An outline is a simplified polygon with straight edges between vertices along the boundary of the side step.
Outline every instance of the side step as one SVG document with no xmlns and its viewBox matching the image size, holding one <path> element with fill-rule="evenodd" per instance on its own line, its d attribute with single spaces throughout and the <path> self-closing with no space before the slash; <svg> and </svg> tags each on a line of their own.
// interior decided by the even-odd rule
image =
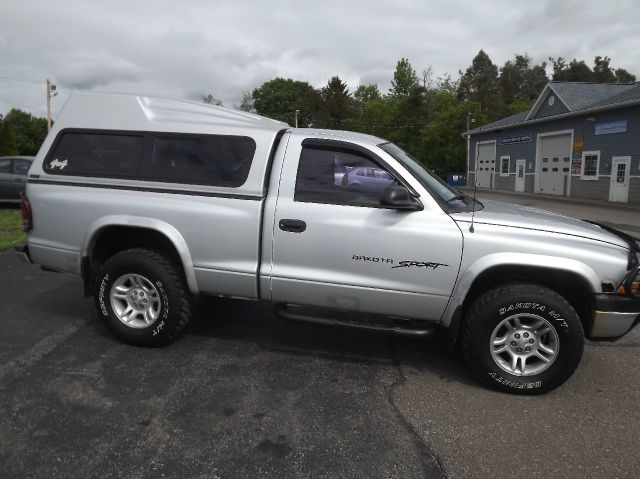
<svg viewBox="0 0 640 479">
<path fill-rule="evenodd" d="M 283 319 L 322 325 L 391 333 L 400 335 L 416 337 L 435 337 L 441 330 L 440 326 L 427 321 L 393 316 L 387 316 L 365 313 L 360 313 L 288 304 L 278 304 L 274 308 L 276 314 Z"/>
</svg>

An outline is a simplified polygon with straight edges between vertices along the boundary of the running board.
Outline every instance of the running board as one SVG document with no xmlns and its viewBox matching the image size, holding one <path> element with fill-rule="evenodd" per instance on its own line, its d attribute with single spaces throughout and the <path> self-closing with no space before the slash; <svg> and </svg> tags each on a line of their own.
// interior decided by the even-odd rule
<svg viewBox="0 0 640 479">
<path fill-rule="evenodd" d="M 364 313 L 356 313 L 344 311 L 285 304 L 278 304 L 274 308 L 276 314 L 283 319 L 299 322 L 303 322 L 321 325 L 390 333 L 400 335 L 426 338 L 436 336 L 441 330 L 440 326 L 428 321 L 392 316 L 386 316 Z"/>
</svg>

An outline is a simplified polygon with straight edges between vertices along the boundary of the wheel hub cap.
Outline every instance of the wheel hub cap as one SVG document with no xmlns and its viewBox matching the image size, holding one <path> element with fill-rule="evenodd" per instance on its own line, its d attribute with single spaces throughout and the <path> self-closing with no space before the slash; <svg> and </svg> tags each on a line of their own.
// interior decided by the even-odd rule
<svg viewBox="0 0 640 479">
<path fill-rule="evenodd" d="M 136 329 L 143 328 L 150 326 L 158 319 L 161 305 L 160 296 L 153 283 L 143 276 L 136 274 L 128 274 L 120 276 L 113 284 L 110 293 L 110 300 L 112 308 L 119 320 L 128 326 Z"/>
<path fill-rule="evenodd" d="M 529 314 L 517 314 L 504 319 L 495 327 L 490 340 L 490 353 L 495 363 L 503 370 L 513 375 L 520 376 L 531 376 L 540 373 L 550 367 L 557 357 L 559 348 L 559 339 L 556 331 L 547 320 L 537 315 Z"/>
</svg>

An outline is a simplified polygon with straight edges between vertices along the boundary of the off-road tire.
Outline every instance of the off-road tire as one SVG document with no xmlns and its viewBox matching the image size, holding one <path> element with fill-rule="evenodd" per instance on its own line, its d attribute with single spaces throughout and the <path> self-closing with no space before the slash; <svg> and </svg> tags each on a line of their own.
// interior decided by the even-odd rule
<svg viewBox="0 0 640 479">
<path fill-rule="evenodd" d="M 110 331 L 118 338 L 124 342 L 132 345 L 154 347 L 166 345 L 176 340 L 183 332 L 191 316 L 191 296 L 182 273 L 171 259 L 161 252 L 147 249 L 137 248 L 123 251 L 109 258 L 99 270 L 94 286 L 94 298 L 99 316 Z M 136 274 L 147 278 L 157 290 L 160 299 L 158 319 L 147 327 L 132 328 L 119 319 L 112 306 L 110 295 L 113 283 L 125 274 Z"/>
<path fill-rule="evenodd" d="M 504 392 L 529 395 L 546 393 L 562 384 L 573 374 L 581 359 L 584 343 L 584 334 L 580 319 L 574 309 L 561 295 L 544 286 L 526 283 L 514 283 L 500 286 L 484 293 L 475 300 L 467 311 L 462 326 L 460 344 L 467 365 L 480 381 L 494 389 Z M 491 336 L 495 328 L 506 318 L 517 313 L 536 315 L 546 320 L 556 331 L 559 345 L 555 359 L 548 368 L 537 374 L 526 376 L 511 374 L 500 367 L 493 358 L 491 352 Z"/>
</svg>

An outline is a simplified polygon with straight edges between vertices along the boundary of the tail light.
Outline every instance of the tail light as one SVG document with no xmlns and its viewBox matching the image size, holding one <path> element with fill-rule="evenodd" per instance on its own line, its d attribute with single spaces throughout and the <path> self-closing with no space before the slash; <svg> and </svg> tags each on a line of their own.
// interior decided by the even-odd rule
<svg viewBox="0 0 640 479">
<path fill-rule="evenodd" d="M 28 232 L 33 229 L 33 222 L 31 205 L 27 196 L 25 192 L 22 197 L 22 213 L 21 215 L 22 219 L 23 231 Z"/>
</svg>

